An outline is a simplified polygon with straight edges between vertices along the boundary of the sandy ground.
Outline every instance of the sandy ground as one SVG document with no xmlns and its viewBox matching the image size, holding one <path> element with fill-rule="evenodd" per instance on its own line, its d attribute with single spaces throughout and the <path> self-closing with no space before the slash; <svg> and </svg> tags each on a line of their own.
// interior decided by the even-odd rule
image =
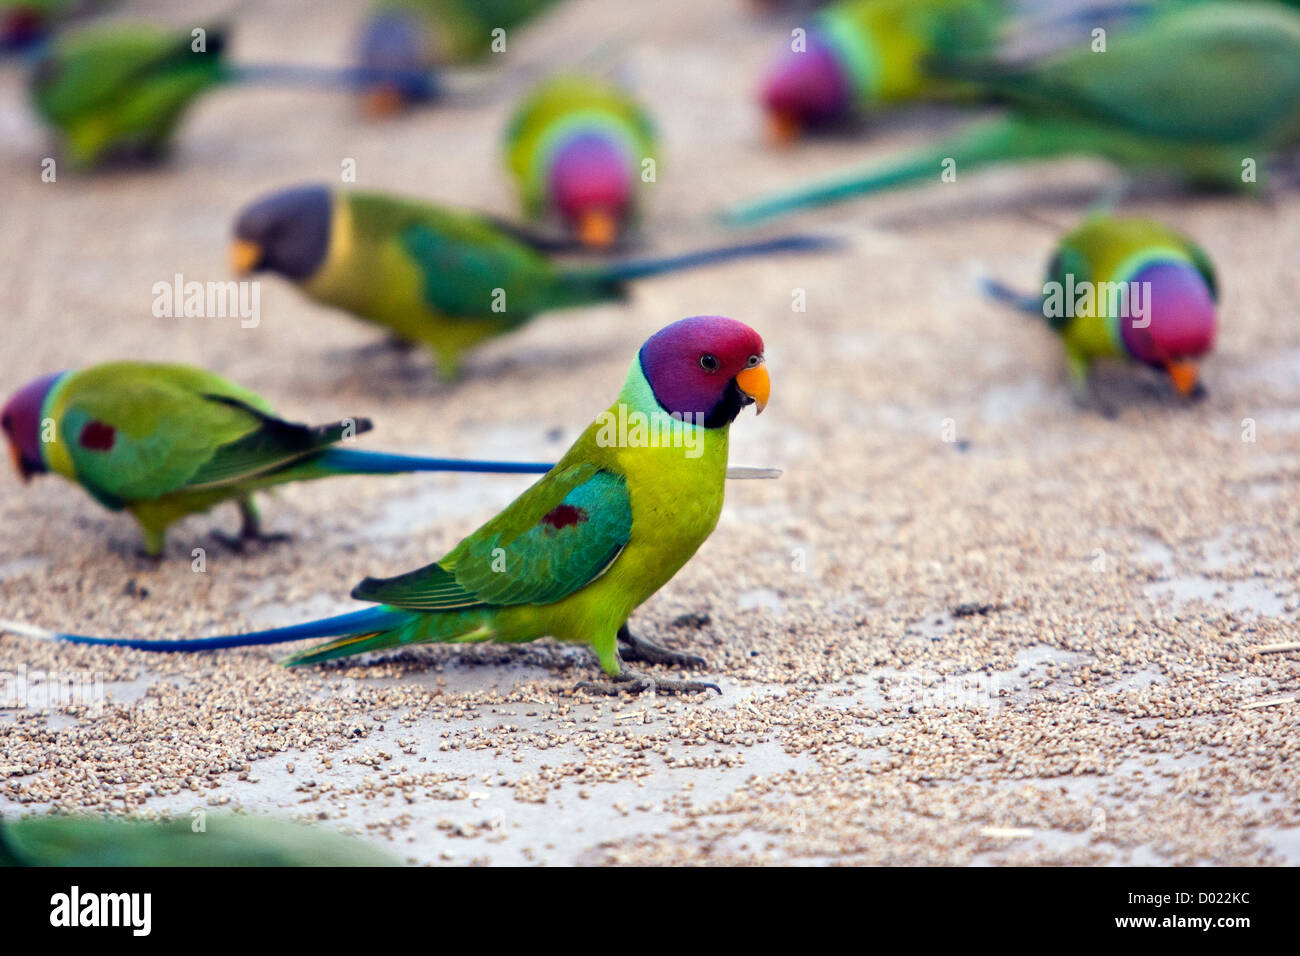
<svg viewBox="0 0 1300 956">
<path fill-rule="evenodd" d="M 722 697 L 594 699 L 571 689 L 595 671 L 583 651 L 545 641 L 523 648 L 423 648 L 358 665 L 284 672 L 274 648 L 181 658 L 0 639 L 0 672 L 29 681 L 20 705 L 0 708 L 0 812 L 59 808 L 172 814 L 220 806 L 312 819 L 360 833 L 414 863 L 644 862 L 1293 864 L 1300 861 L 1300 657 L 1252 650 L 1296 638 L 1300 449 L 1300 199 L 1130 198 L 1126 211 L 1160 216 L 1198 236 L 1221 267 L 1222 339 L 1206 370 L 1209 400 L 1183 408 L 1140 371 L 1116 369 L 1103 379 L 1122 416 L 1110 422 L 1071 405 L 1059 347 L 1047 330 L 981 300 L 972 283 L 981 271 L 1032 285 L 1056 237 L 1113 178 L 1087 161 L 985 173 L 807 216 L 798 226 L 847 236 L 847 253 L 731 266 L 642 284 L 629 305 L 555 314 L 475 355 L 458 387 L 437 384 L 424 357 L 362 353 L 374 330 L 306 302 L 280 281 L 262 282 L 262 324 L 151 316 L 153 282 L 225 278 L 224 245 L 234 210 L 263 191 L 302 180 L 336 180 L 343 159 L 356 159 L 359 184 L 513 214 L 513 198 L 496 157 L 511 99 L 544 64 L 614 63 L 662 122 L 664 158 L 644 242 L 654 249 L 685 249 L 717 238 L 706 217 L 722 203 L 920 141 L 948 118 L 939 114 L 889 121 L 874 138 L 833 140 L 774 155 L 761 146 L 751 88 L 782 26 L 723 3 L 574 0 L 514 42 L 496 94 L 378 126 L 361 122 L 345 98 L 302 91 L 223 90 L 201 103 L 184 127 L 173 164 L 150 172 L 39 182 L 44 145 L 11 68 L 0 79 L 0 302 L 5 390 L 51 370 L 129 356 L 199 363 L 262 391 L 291 419 L 375 418 L 364 447 L 554 458 L 615 392 L 640 341 L 680 316 L 721 311 L 764 334 L 775 389 L 768 412 L 733 427 L 733 461 L 784 467 L 781 481 L 732 483 L 719 529 L 685 570 L 632 620 L 641 634 L 705 657 Z M 294 542 L 239 557 L 210 538 L 236 524 L 230 507 L 177 525 L 161 565 L 137 559 L 135 526 L 56 478 L 24 486 L 8 471 L 0 480 L 0 616 L 91 634 L 192 635 L 289 622 L 351 608 L 345 594 L 363 575 L 397 573 L 437 557 L 521 490 L 527 479 L 428 476 L 335 480 L 283 490 L 263 508 L 272 530 L 293 532 Z M 333 63 L 345 55 L 361 9 L 279 0 L 239 12 L 235 58 Z M 49 674 L 103 689 L 84 705 L 41 707 Z M 191 571 L 192 548 L 208 549 L 206 572 Z M 806 290 L 807 313 L 792 312 L 794 289 Z"/>
</svg>

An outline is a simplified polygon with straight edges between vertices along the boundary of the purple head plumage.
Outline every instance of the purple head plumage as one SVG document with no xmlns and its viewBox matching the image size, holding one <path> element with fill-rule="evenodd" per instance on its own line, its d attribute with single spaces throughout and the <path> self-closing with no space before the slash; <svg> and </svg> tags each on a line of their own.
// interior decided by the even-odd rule
<svg viewBox="0 0 1300 956">
<path fill-rule="evenodd" d="M 1215 294 L 1203 274 L 1190 263 L 1174 260 L 1161 260 L 1148 263 L 1136 272 L 1130 280 L 1146 290 L 1144 315 L 1124 318 L 1119 325 L 1124 348 L 1134 359 L 1166 371 L 1180 392 L 1190 395 L 1197 389 L 1199 360 L 1213 349 L 1216 332 L 1216 311 Z"/>
<path fill-rule="evenodd" d="M 41 437 L 43 413 L 49 393 L 64 373 L 54 373 L 34 380 L 16 391 L 0 411 L 0 426 L 9 444 L 11 457 L 21 477 L 26 480 L 35 474 L 46 472 L 47 468 L 43 457 Z"/>
<path fill-rule="evenodd" d="M 600 248 L 611 245 L 626 225 L 632 211 L 635 185 L 635 163 L 625 148 L 612 137 L 598 130 L 575 133 L 559 145 L 550 164 L 547 185 L 551 201 L 558 213 L 585 245 Z"/>
<path fill-rule="evenodd" d="M 761 94 L 763 106 L 767 112 L 771 137 L 778 142 L 787 142 L 797 137 L 803 129 L 826 125 L 846 117 L 851 107 L 851 92 L 849 79 L 834 49 L 811 30 L 806 37 L 806 48 L 801 51 L 787 49 L 781 59 L 768 75 Z"/>
</svg>

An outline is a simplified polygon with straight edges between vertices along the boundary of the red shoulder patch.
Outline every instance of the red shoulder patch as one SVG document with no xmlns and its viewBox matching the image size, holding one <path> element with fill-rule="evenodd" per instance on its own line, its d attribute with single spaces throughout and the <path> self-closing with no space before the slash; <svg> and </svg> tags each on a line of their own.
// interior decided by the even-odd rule
<svg viewBox="0 0 1300 956">
<path fill-rule="evenodd" d="M 78 441 L 81 447 L 91 450 L 102 451 L 110 450 L 114 446 L 116 431 L 112 426 L 98 421 L 91 421 L 84 426 L 79 436 Z"/>
<path fill-rule="evenodd" d="M 543 516 L 541 523 L 554 529 L 558 530 L 570 525 L 575 525 L 588 520 L 589 516 L 586 510 L 572 505 L 561 504 Z"/>
</svg>

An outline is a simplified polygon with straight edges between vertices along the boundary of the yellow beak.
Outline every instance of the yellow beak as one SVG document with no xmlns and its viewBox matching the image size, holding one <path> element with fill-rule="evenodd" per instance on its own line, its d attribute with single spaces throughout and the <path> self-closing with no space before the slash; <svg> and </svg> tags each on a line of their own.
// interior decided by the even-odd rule
<svg viewBox="0 0 1300 956">
<path fill-rule="evenodd" d="M 780 111 L 773 111 L 768 114 L 766 123 L 767 127 L 767 138 L 770 145 L 777 146 L 789 146 L 801 136 L 801 126 L 798 117 L 791 113 Z"/>
<path fill-rule="evenodd" d="M 737 374 L 735 381 L 740 390 L 752 399 L 756 405 L 757 413 L 761 414 L 768 402 L 770 391 L 770 378 L 764 363 L 744 370 Z"/>
<path fill-rule="evenodd" d="M 596 249 L 605 249 L 612 245 L 617 238 L 619 225 L 616 217 L 605 209 L 590 209 L 583 213 L 578 223 L 577 230 L 578 238 L 586 247 Z"/>
<path fill-rule="evenodd" d="M 231 268 L 238 275 L 244 275 L 250 273 L 262 260 L 262 250 L 259 244 L 251 241 L 237 238 L 231 244 L 229 254 Z"/>
<path fill-rule="evenodd" d="M 1195 362 L 1188 361 L 1170 361 L 1167 365 L 1167 371 L 1177 391 L 1184 396 L 1190 396 L 1196 388 L 1199 376 L 1199 369 Z"/>
</svg>

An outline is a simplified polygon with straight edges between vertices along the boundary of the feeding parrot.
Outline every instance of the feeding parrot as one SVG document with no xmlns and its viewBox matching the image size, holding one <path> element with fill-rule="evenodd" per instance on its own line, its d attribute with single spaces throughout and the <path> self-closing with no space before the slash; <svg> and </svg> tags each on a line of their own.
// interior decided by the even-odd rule
<svg viewBox="0 0 1300 956">
<path fill-rule="evenodd" d="M 506 133 L 506 161 L 520 193 L 525 213 L 532 218 L 554 213 L 587 247 L 610 247 L 637 216 L 639 187 L 645 160 L 656 161 L 657 148 L 655 127 L 640 106 L 621 88 L 592 76 L 561 75 L 543 82 L 518 106 Z"/>
<path fill-rule="evenodd" d="M 101 866 L 128 867 L 157 866 L 393 866 L 396 861 L 368 843 L 317 827 L 239 814 L 209 814 L 197 832 L 190 817 L 162 820 L 142 820 L 104 816 L 47 814 L 0 820 L 0 867 Z"/>
<path fill-rule="evenodd" d="M 1213 349 L 1219 282 L 1208 254 L 1190 238 L 1155 220 L 1098 215 L 1090 218 L 1062 239 L 1050 261 L 1042 295 L 1021 295 L 991 280 L 984 285 L 989 294 L 1028 313 L 1043 317 L 1063 341 L 1077 399 L 1089 398 L 1091 369 L 1097 360 L 1108 359 L 1141 363 L 1167 374 L 1178 393 L 1193 398 L 1205 393 L 1199 381 L 1198 362 Z"/>
<path fill-rule="evenodd" d="M 986 56 L 994 52 L 1000 28 L 1007 14 L 1005 0 L 842 0 L 821 11 L 803 35 L 793 39 L 765 78 L 761 95 L 773 141 L 786 143 L 805 131 L 813 131 L 889 105 L 921 99 L 949 99 L 961 95 L 962 85 L 934 70 L 937 65 L 962 58 Z"/>
<path fill-rule="evenodd" d="M 0 622 L 0 629 L 40 638 L 162 651 L 195 651 L 324 637 L 335 638 L 287 658 L 287 665 L 309 664 L 416 643 L 525 642 L 546 636 L 590 646 L 610 681 L 588 686 L 605 694 L 656 687 L 669 691 L 704 691 L 716 684 L 652 679 L 626 669 L 620 653 L 660 663 L 699 664 L 699 659 L 671 652 L 632 635 L 626 624 L 633 611 L 671 579 L 713 532 L 723 504 L 730 425 L 747 404 L 764 409 L 771 391 L 762 338 L 747 325 L 725 317 L 703 316 L 679 320 L 651 336 L 641 347 L 614 402 L 588 426 L 555 467 L 497 515 L 432 564 L 392 578 L 365 578 L 351 594 L 376 606 L 340 616 L 273 630 L 192 640 L 144 640 L 60 634 L 22 623 Z"/>
<path fill-rule="evenodd" d="M 1215 185 L 1241 190 L 1254 188 L 1242 169 L 1300 142 L 1300 13 L 1272 2 L 1207 2 L 1169 5 L 1126 32 L 1114 34 L 1105 53 L 1086 48 L 1052 56 L 1021 67 L 955 65 L 947 72 L 982 88 L 987 96 L 1007 102 L 1007 115 L 982 122 L 934 146 L 865 171 L 740 205 L 725 213 L 732 224 L 746 224 L 932 177 L 954 168 L 959 174 L 981 165 L 1079 154 L 1100 156 L 1127 167 L 1168 169 L 1195 185 Z"/>
<path fill-rule="evenodd" d="M 708 250 L 679 256 L 569 268 L 552 261 L 541 242 L 516 228 L 481 215 L 377 193 L 335 190 L 321 184 L 280 191 L 249 204 L 237 217 L 230 260 L 236 273 L 269 271 L 288 279 L 310 298 L 388 328 L 401 340 L 426 344 L 436 355 L 444 378 L 455 379 L 463 353 L 483 341 L 516 330 L 542 312 L 624 299 L 629 280 L 732 259 L 770 253 L 823 249 L 832 244 L 823 239 L 794 236 Z"/>
<path fill-rule="evenodd" d="M 184 365 L 116 362 L 40 377 L 17 391 L 0 411 L 0 422 L 15 465 L 23 478 L 52 471 L 78 484 L 107 509 L 130 511 L 142 530 L 146 554 L 156 557 L 163 552 L 167 527 L 186 515 L 206 511 L 224 501 L 235 501 L 243 518 L 239 543 L 263 537 L 252 493 L 287 482 L 350 474 L 392 474 L 416 471 L 546 472 L 548 464 L 425 458 L 341 448 L 337 445 L 373 427 L 364 417 L 312 428 L 275 417 L 267 400 L 210 372 Z"/>
<path fill-rule="evenodd" d="M 225 60 L 226 30 L 215 25 L 188 31 L 173 31 L 140 24 L 112 24 L 84 29 L 56 38 L 39 56 L 29 78 L 30 95 L 37 114 L 57 133 L 70 165 L 83 170 L 120 157 L 153 160 L 163 156 L 184 113 L 200 95 L 221 84 L 253 82 L 290 83 L 356 89 L 385 78 L 434 93 L 438 86 L 432 74 L 364 69 L 338 70 L 272 65 L 234 65 Z"/>
</svg>

